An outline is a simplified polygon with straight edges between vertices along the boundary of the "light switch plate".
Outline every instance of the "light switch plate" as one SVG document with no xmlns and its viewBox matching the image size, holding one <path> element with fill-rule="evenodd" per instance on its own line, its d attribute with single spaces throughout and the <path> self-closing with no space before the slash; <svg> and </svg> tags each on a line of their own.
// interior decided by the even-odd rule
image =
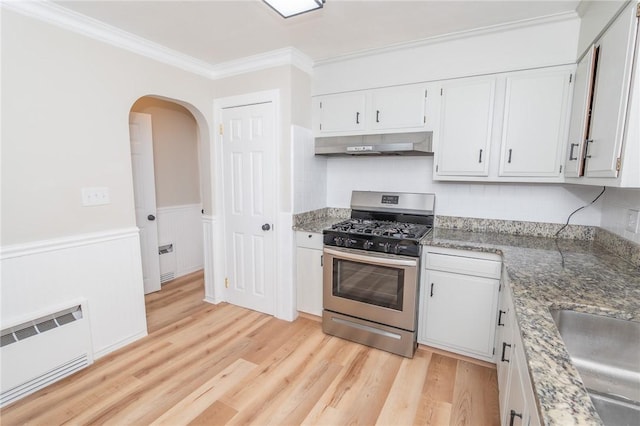
<svg viewBox="0 0 640 426">
<path fill-rule="evenodd" d="M 631 209 L 627 209 L 626 223 L 625 230 L 629 232 L 635 233 L 639 233 L 639 218 L 640 214 L 639 210 Z"/>
<path fill-rule="evenodd" d="M 93 187 L 89 188 L 82 188 L 82 206 L 93 206 L 110 204 L 109 189 L 106 187 Z"/>
</svg>

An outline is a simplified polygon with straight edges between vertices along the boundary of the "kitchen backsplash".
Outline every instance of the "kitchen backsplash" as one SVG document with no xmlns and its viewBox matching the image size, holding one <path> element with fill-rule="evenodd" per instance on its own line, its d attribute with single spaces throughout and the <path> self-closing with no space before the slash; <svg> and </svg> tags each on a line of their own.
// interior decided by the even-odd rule
<svg viewBox="0 0 640 426">
<path fill-rule="evenodd" d="M 504 233 L 514 235 L 520 235 L 535 236 L 549 238 L 553 238 L 558 231 L 563 225 L 554 223 L 545 223 L 521 221 L 490 219 L 444 216 L 436 216 L 435 226 L 439 228 L 456 229 L 472 232 L 491 232 Z M 588 240 L 593 240 L 596 232 L 597 227 L 578 225 L 569 225 L 560 232 L 559 238 L 565 239 Z"/>
<path fill-rule="evenodd" d="M 553 238 L 558 230 L 563 226 L 562 224 L 505 220 L 444 216 L 436 216 L 434 226 L 439 228 L 464 230 L 470 232 L 489 232 L 504 233 L 514 235 L 524 235 L 548 238 Z M 640 245 L 607 230 L 596 226 L 568 225 L 560 234 L 560 238 L 565 239 L 592 241 L 640 268 Z M 324 208 L 293 215 L 293 224 L 295 229 L 305 228 L 305 224 L 316 223 L 330 218 L 337 219 L 345 219 L 350 216 L 351 210 L 344 208 Z"/>
</svg>

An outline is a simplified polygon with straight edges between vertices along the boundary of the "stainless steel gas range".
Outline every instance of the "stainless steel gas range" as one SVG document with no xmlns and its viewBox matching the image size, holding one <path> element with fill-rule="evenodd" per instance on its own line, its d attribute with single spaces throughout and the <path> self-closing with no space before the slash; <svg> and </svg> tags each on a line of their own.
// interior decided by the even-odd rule
<svg viewBox="0 0 640 426">
<path fill-rule="evenodd" d="M 323 284 L 323 332 L 412 358 L 418 343 L 416 337 L 418 296 L 420 272 L 421 241 L 432 229 L 434 217 L 435 194 L 353 191 L 351 202 L 351 218 L 323 232 L 324 249 Z"/>
</svg>

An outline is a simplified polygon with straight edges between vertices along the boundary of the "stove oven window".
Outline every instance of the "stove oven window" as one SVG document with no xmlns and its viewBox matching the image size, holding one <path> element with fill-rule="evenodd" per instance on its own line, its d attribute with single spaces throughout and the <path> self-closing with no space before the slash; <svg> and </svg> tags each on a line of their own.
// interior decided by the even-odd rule
<svg viewBox="0 0 640 426">
<path fill-rule="evenodd" d="M 404 270 L 390 267 L 366 264 L 340 259 L 334 259 L 333 272 L 333 295 L 344 298 L 392 309 L 402 311 L 404 283 Z"/>
</svg>

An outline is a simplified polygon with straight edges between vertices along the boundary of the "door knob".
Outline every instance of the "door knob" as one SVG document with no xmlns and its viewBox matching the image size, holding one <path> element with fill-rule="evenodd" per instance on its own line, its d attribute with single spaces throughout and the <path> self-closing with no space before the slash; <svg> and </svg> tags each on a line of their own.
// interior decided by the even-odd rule
<svg viewBox="0 0 640 426">
<path fill-rule="evenodd" d="M 268 231 L 272 228 L 271 227 L 268 223 L 264 223 L 266 224 L 262 225 L 262 230 L 264 231 Z"/>
<path fill-rule="evenodd" d="M 149 221 L 153 221 L 157 218 L 153 215 L 151 214 L 147 216 L 147 218 Z"/>
</svg>

